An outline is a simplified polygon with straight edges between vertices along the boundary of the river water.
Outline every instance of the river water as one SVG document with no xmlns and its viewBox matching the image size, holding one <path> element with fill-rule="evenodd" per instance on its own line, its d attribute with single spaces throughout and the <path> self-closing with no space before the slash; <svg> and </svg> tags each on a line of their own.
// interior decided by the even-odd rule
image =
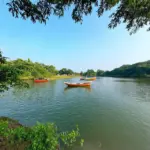
<svg viewBox="0 0 150 150">
<path fill-rule="evenodd" d="M 82 150 L 150 150 L 150 80 L 138 79 L 108 78 L 99 78 L 93 82 L 91 88 L 66 88 L 64 82 L 69 80 L 72 81 L 78 81 L 80 78 L 75 78 L 73 79 L 67 79 L 61 80 L 51 81 L 47 83 L 36 84 L 31 82 L 29 89 L 12 89 L 5 93 L 0 98 L 0 116 L 7 116 L 18 120 L 22 123 L 29 126 L 34 125 L 38 121 L 43 123 L 50 122 L 55 122 L 60 130 L 69 130 L 75 127 L 76 124 L 78 124 L 80 129 L 81 134 L 85 141 L 84 148 L 83 146 Z"/>
</svg>

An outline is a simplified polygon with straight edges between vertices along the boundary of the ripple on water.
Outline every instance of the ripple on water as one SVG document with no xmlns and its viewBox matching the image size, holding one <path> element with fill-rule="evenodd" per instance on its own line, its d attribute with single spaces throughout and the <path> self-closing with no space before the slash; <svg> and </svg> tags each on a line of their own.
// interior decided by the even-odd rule
<svg viewBox="0 0 150 150">
<path fill-rule="evenodd" d="M 149 82 L 132 79 L 101 78 L 100 78 L 92 83 L 91 89 L 83 88 L 73 88 L 69 89 L 65 87 L 63 82 L 68 80 L 59 80 L 54 82 L 50 82 L 45 84 L 33 84 L 30 89 L 27 89 L 19 91 L 15 89 L 10 91 L 1 98 L 0 103 L 0 115 L 12 117 L 27 125 L 34 125 L 38 121 L 43 122 L 55 122 L 60 129 L 68 130 L 73 128 L 77 124 L 79 125 L 81 132 L 82 136 L 85 140 L 85 146 L 81 149 L 90 150 L 96 150 L 100 149 L 107 150 L 150 150 L 150 116 L 150 86 Z M 76 81 L 79 79 L 73 79 L 70 81 Z M 101 147 L 98 146 L 100 142 Z"/>
</svg>

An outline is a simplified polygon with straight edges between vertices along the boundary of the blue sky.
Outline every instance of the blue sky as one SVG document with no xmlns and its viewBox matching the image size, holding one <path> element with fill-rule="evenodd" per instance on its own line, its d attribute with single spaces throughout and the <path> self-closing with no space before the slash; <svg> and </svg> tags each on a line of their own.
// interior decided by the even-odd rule
<svg viewBox="0 0 150 150">
<path fill-rule="evenodd" d="M 63 68 L 64 67 L 73 69 L 75 71 L 84 71 L 89 68 L 97 69 L 110 70 L 116 67 L 118 67 L 124 64 L 130 64 L 141 61 L 145 61 L 150 59 L 150 41 L 149 43 L 150 36 L 150 32 L 146 32 L 146 28 L 140 30 L 135 34 L 131 36 L 129 34 L 126 30 L 124 23 L 113 30 L 108 29 L 107 26 L 110 20 L 108 19 L 109 13 L 105 13 L 105 15 L 101 18 L 97 18 L 95 11 L 91 16 L 85 17 L 82 25 L 79 23 L 75 23 L 72 19 L 69 11 L 66 12 L 64 17 L 60 19 L 54 16 L 50 17 L 50 18 L 46 25 L 38 23 L 34 24 L 29 20 L 25 21 L 21 19 L 16 19 L 12 17 L 4 3 L 2 5 L 0 2 L 0 47 L 2 50 L 4 55 L 12 59 L 20 58 L 25 59 L 30 58 L 33 62 L 37 61 L 42 63 L 55 65 L 57 69 Z"/>
</svg>

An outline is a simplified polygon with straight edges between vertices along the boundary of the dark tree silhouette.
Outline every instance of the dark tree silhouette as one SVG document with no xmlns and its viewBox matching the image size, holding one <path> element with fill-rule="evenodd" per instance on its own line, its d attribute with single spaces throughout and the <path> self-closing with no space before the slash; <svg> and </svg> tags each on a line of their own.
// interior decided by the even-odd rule
<svg viewBox="0 0 150 150">
<path fill-rule="evenodd" d="M 35 3 L 32 2 L 34 1 L 28 0 L 10 0 L 7 4 L 12 15 L 17 18 L 21 16 L 24 19 L 30 18 L 32 22 L 34 22 L 38 21 L 42 23 L 46 23 L 46 21 L 51 15 L 55 15 L 59 17 L 63 16 L 65 11 L 69 8 L 72 9 L 72 19 L 76 22 L 82 22 L 83 20 L 83 16 L 86 15 L 91 14 L 93 9 L 95 10 L 94 7 L 97 8 L 97 13 L 98 17 L 102 16 L 104 12 L 110 10 L 115 7 L 110 17 L 110 24 L 107 26 L 110 28 L 115 28 L 118 24 L 123 23 L 121 22 L 126 23 L 126 27 L 128 31 L 129 30 L 131 34 L 136 32 L 140 27 L 141 29 L 144 25 L 148 25 L 148 30 L 150 30 L 150 0 L 39 0 Z"/>
<path fill-rule="evenodd" d="M 8 58 L 9 57 L 5 57 L 2 55 L 2 51 L 0 49 L 0 64 L 4 64 Z"/>
</svg>

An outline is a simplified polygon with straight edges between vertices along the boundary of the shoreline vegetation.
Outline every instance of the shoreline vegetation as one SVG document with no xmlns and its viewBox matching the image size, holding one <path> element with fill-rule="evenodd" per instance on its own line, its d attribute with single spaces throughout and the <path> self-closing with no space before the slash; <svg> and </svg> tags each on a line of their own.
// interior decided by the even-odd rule
<svg viewBox="0 0 150 150">
<path fill-rule="evenodd" d="M 98 69 L 97 71 L 92 70 L 94 69 L 89 69 L 85 72 L 80 72 L 80 73 L 72 71 L 71 69 L 63 68 L 59 70 L 54 66 L 52 65 L 47 65 L 42 63 L 36 62 L 31 62 L 33 61 L 29 59 L 25 60 L 19 58 L 15 60 L 7 60 L 7 57 L 3 57 L 1 52 L 0 50 L 0 55 L 2 62 L 0 65 L 0 71 L 2 75 L 0 80 L 4 81 L 3 82 L 7 81 L 7 84 L 11 84 L 11 86 L 18 85 L 19 85 L 20 79 L 23 80 L 32 80 L 36 78 L 47 78 L 50 80 L 64 79 L 77 77 L 81 76 L 94 77 L 92 76 L 103 77 L 117 77 L 136 78 L 149 78 L 150 76 L 150 61 L 140 62 L 130 65 L 122 65 L 121 67 L 113 69 L 112 71 L 106 71 Z M 7 85 L 3 84 L 1 87 L 5 89 L 9 89 Z"/>
<path fill-rule="evenodd" d="M 85 76 L 93 76 L 97 75 L 95 76 L 108 77 L 117 77 L 122 78 L 120 77 L 125 78 L 150 78 L 150 60 L 147 61 L 141 62 L 139 62 L 134 64 L 128 65 L 123 65 L 120 67 L 114 69 L 110 71 L 97 70 L 97 72 L 94 72 L 94 70 L 89 70 L 86 72 L 82 72 L 82 75 Z"/>
<path fill-rule="evenodd" d="M 116 68 L 111 71 L 104 71 L 99 69 L 96 71 L 92 69 L 89 69 L 85 72 L 75 72 L 71 69 L 63 68 L 60 70 L 56 69 L 56 67 L 52 65 L 49 65 L 37 62 L 32 62 L 29 58 L 25 60 L 19 58 L 15 60 L 8 60 L 8 58 L 3 56 L 1 50 L 0 53 L 0 75 L 1 73 L 0 80 L 0 92 L 4 92 L 5 90 L 9 90 L 10 87 L 16 87 L 14 86 L 23 87 L 29 87 L 29 83 L 23 82 L 26 80 L 32 80 L 36 78 L 47 78 L 50 80 L 64 79 L 77 77 L 81 76 L 92 77 L 98 76 L 96 77 L 110 77 L 137 78 L 149 78 L 150 76 L 150 61 L 140 62 L 130 65 L 124 65 L 118 68 Z"/>
<path fill-rule="evenodd" d="M 107 71 L 102 74 L 102 76 L 111 77 L 118 77 L 133 78 L 149 78 L 150 76 L 150 60 L 142 62 L 140 62 L 130 65 L 122 65 L 121 67 L 113 69 L 112 71 Z"/>
<path fill-rule="evenodd" d="M 63 79 L 67 79 L 71 78 L 80 77 L 80 75 L 58 75 L 60 76 L 56 75 L 55 76 L 47 77 L 50 81 L 53 80 Z M 18 77 L 22 80 L 34 80 L 34 77 L 30 76 L 28 77 Z"/>
<path fill-rule="evenodd" d="M 15 68 L 18 73 L 18 78 L 26 80 L 26 79 L 43 78 L 65 78 L 71 76 L 76 76 L 80 74 L 78 73 L 73 71 L 73 70 L 65 68 L 59 69 L 61 70 L 56 69 L 56 67 L 52 65 L 47 65 L 42 63 L 36 62 L 32 62 L 29 58 L 26 60 L 20 59 L 19 57 L 19 59 L 8 61 L 7 61 L 3 64 L 0 66 L 6 67 L 6 66 L 10 68 Z"/>
<path fill-rule="evenodd" d="M 84 140 L 80 138 L 80 135 L 78 126 L 73 130 L 69 132 L 58 132 L 56 125 L 52 123 L 43 124 L 39 123 L 31 127 L 28 127 L 23 125 L 16 120 L 6 117 L 0 117 L 0 149 L 3 150 L 45 150 L 49 149 L 54 150 L 59 150 L 63 148 L 71 148 L 75 145 L 82 146 L 84 142 Z"/>
<path fill-rule="evenodd" d="M 80 138 L 80 134 L 78 126 L 74 129 L 70 131 L 63 132 L 59 131 L 58 130 L 57 126 L 53 123 L 45 123 L 47 124 L 38 123 L 35 125 L 31 127 L 27 127 L 21 124 L 17 121 L 9 118 L 0 116 L 0 149 L 3 150 L 46 150 L 50 149 L 51 150 L 70 149 L 76 144 L 82 146 L 84 142 L 84 140 Z M 37 62 L 32 62 L 30 59 L 26 60 L 19 59 L 11 61 L 7 61 L 7 57 L 3 56 L 1 50 L 0 53 L 0 92 L 4 92 L 10 89 L 10 87 L 29 87 L 29 84 L 20 79 L 28 79 L 39 78 L 43 77 L 47 78 L 51 77 L 51 80 L 59 79 L 64 78 L 71 78 L 80 74 L 74 72 L 70 69 L 68 69 L 64 68 L 58 71 L 55 67 L 56 66 L 42 64 Z"/>
<path fill-rule="evenodd" d="M 3 56 L 1 50 L 0 53 L 0 92 L 3 92 L 9 90 L 10 87 L 16 87 L 14 86 L 23 87 L 29 87 L 29 83 L 23 81 L 28 80 L 32 80 L 38 78 L 46 78 L 50 80 L 63 79 L 67 78 L 71 78 L 81 75 L 78 73 L 73 71 L 73 70 L 65 68 L 60 69 L 62 70 L 57 70 L 55 66 L 51 65 L 47 65 L 42 63 L 36 62 L 32 62 L 29 58 L 26 60 L 21 59 L 19 58 L 15 60 L 8 60 L 8 57 Z"/>
</svg>

